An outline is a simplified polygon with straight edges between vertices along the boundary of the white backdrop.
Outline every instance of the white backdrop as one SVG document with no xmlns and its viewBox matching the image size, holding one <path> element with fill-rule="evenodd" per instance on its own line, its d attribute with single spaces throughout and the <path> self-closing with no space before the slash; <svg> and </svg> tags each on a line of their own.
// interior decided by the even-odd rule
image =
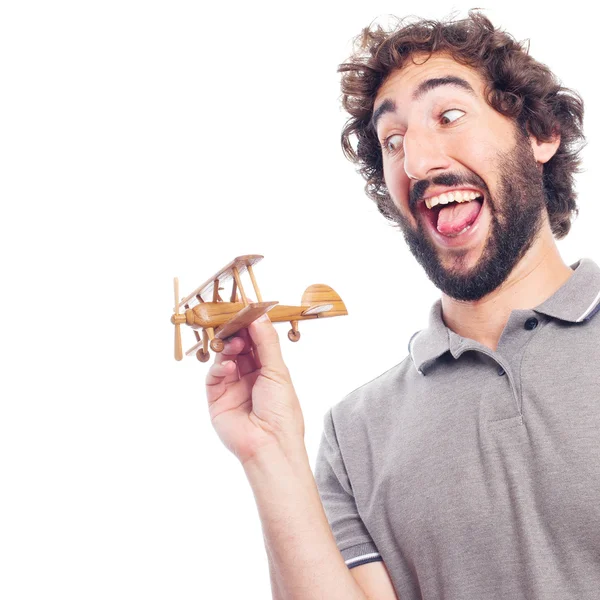
<svg viewBox="0 0 600 600">
<path fill-rule="evenodd" d="M 206 9 L 200 2 L 6 2 L 0 11 L 1 151 L 3 292 L 1 296 L 3 332 L 0 432 L 0 597 L 8 599 L 34 598 L 261 599 L 270 597 L 267 563 L 254 498 L 237 460 L 223 447 L 210 423 L 202 384 L 208 367 L 190 358 L 178 363 L 173 360 L 172 278 L 179 275 L 183 297 L 237 254 L 260 253 L 266 258 L 255 270 L 264 298 L 294 304 L 310 283 L 328 283 L 343 297 L 350 314 L 345 317 L 304 324 L 300 343 L 289 343 L 286 324 L 277 326 L 305 416 L 307 446 L 313 467 L 325 412 L 344 395 L 404 359 L 410 335 L 426 325 L 429 308 L 439 295 L 407 250 L 399 233 L 386 223 L 363 193 L 363 182 L 342 155 L 338 141 L 343 122 L 336 66 L 347 57 L 352 37 L 377 16 L 395 14 L 441 18 L 457 8 L 464 17 L 470 5 L 438 2 L 227 2 Z M 548 3 L 540 13 L 525 2 L 502 2 L 485 13 L 519 39 L 531 38 L 531 54 L 549 66 L 587 101 L 585 172 L 578 177 L 581 214 L 560 249 L 569 265 L 585 255 L 600 261 L 597 227 L 600 211 L 593 177 L 600 154 L 596 74 L 597 34 L 591 8 L 558 13 Z M 184 348 L 194 342 L 190 329 L 184 330 Z"/>
</svg>

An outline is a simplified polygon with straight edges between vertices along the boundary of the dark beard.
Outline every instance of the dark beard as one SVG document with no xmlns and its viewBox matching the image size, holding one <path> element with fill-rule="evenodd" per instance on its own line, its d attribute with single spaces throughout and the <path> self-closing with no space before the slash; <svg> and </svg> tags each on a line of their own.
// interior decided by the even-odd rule
<svg viewBox="0 0 600 600">
<path fill-rule="evenodd" d="M 438 259 L 436 246 L 430 239 L 416 210 L 416 203 L 424 194 L 429 182 L 424 180 L 417 183 L 411 193 L 409 204 L 418 223 L 416 232 L 394 206 L 392 215 L 402 232 L 410 250 L 435 286 L 445 294 L 457 300 L 472 301 L 481 299 L 499 287 L 508 277 L 515 266 L 530 248 L 542 227 L 545 201 L 541 171 L 536 162 L 528 138 L 518 131 L 516 144 L 512 151 L 499 154 L 499 188 L 497 198 L 493 198 L 483 180 L 475 174 L 463 175 L 445 174 L 431 179 L 432 184 L 455 187 L 460 186 L 473 186 L 485 192 L 487 204 L 491 214 L 490 230 L 482 255 L 475 267 L 467 273 L 445 269 Z M 454 257 L 463 267 L 467 252 L 454 251 Z"/>
</svg>

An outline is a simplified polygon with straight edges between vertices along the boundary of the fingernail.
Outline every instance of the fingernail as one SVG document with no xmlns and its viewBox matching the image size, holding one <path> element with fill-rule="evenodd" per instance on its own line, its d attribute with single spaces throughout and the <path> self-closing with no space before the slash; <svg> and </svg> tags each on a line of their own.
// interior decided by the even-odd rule
<svg viewBox="0 0 600 600">
<path fill-rule="evenodd" d="M 270 320 L 267 314 L 266 313 L 262 315 L 257 319 L 257 321 L 262 322 L 268 321 Z"/>
<path fill-rule="evenodd" d="M 221 364 L 226 367 L 227 366 L 233 361 L 229 360 L 226 360 L 228 361 L 223 361 Z"/>
</svg>

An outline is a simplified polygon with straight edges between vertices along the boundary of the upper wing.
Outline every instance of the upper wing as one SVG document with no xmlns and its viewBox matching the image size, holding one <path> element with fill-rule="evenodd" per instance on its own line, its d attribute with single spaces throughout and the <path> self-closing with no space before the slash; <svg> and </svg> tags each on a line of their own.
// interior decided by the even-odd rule
<svg viewBox="0 0 600 600">
<path fill-rule="evenodd" d="M 196 289 L 179 303 L 179 307 L 182 307 L 193 299 L 198 295 L 209 294 L 213 291 L 215 280 L 219 280 L 219 284 L 225 282 L 233 277 L 233 268 L 236 267 L 240 275 L 246 270 L 248 266 L 252 266 L 264 258 L 262 255 L 243 255 L 236 258 Z"/>
</svg>

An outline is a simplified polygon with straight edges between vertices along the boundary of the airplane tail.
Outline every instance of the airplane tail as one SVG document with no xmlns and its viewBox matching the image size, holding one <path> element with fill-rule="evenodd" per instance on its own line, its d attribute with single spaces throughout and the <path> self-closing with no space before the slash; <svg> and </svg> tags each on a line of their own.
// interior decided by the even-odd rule
<svg viewBox="0 0 600 600">
<path fill-rule="evenodd" d="M 348 314 L 344 303 L 336 292 L 329 286 L 322 284 L 315 284 L 308 287 L 303 294 L 301 301 L 301 306 L 306 307 L 302 315 L 315 314 L 319 317 L 328 317 L 344 315 Z"/>
</svg>

